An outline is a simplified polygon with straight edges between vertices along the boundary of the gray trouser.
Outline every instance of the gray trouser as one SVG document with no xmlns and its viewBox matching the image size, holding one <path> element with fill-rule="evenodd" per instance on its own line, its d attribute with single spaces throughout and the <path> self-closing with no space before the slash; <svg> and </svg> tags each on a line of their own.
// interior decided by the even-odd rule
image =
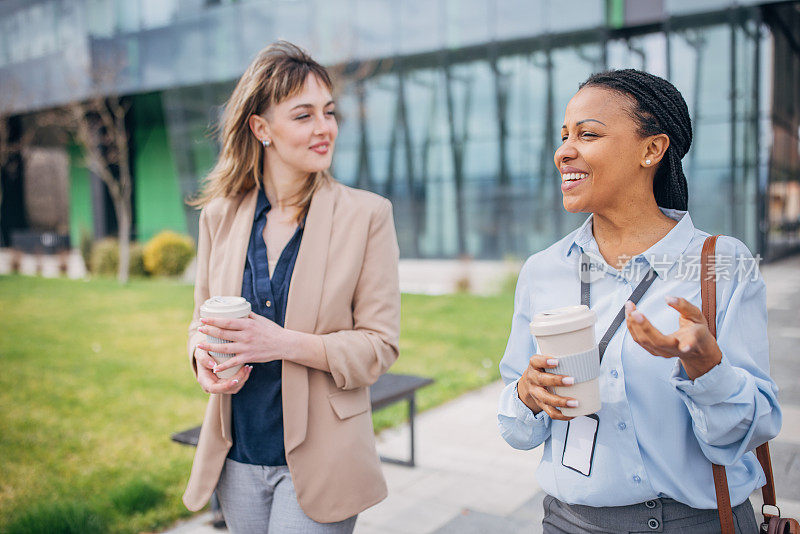
<svg viewBox="0 0 800 534">
<path fill-rule="evenodd" d="M 569 505 L 549 495 L 543 501 L 544 510 L 543 529 L 544 534 L 610 534 L 656 532 L 701 534 L 719 534 L 720 526 L 717 509 L 695 509 L 671 499 L 657 499 L 634 505 L 614 507 L 594 507 L 578 505 Z M 757 534 L 758 528 L 751 503 L 747 500 L 733 509 L 735 530 L 737 534 Z"/>
<path fill-rule="evenodd" d="M 299 505 L 288 467 L 284 466 L 269 467 L 240 463 L 227 458 L 216 489 L 228 530 L 234 534 L 278 533 L 329 534 L 351 534 L 354 528 L 357 515 L 336 523 L 318 523 L 307 516 Z"/>
</svg>

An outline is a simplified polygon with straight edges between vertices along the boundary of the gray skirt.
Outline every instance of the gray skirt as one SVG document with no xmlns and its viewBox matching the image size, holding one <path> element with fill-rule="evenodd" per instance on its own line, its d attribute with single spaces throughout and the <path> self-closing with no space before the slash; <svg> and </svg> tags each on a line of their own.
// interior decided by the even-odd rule
<svg viewBox="0 0 800 534">
<path fill-rule="evenodd" d="M 569 505 L 549 495 L 543 501 L 544 510 L 543 529 L 544 534 L 606 534 L 667 532 L 672 533 L 717 534 L 721 531 L 717 509 L 696 509 L 667 498 L 657 499 L 634 505 L 615 507 L 595 507 L 579 505 Z M 758 527 L 751 503 L 747 500 L 733 509 L 735 530 L 738 534 L 758 534 Z"/>
</svg>

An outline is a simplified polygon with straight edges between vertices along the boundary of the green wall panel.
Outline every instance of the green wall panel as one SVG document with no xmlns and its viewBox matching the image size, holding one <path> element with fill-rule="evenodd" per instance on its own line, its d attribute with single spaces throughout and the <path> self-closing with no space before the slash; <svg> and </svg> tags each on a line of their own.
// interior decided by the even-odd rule
<svg viewBox="0 0 800 534">
<path fill-rule="evenodd" d="M 607 25 L 611 28 L 619 29 L 625 25 L 625 0 L 606 0 L 606 5 Z"/>
<path fill-rule="evenodd" d="M 93 217 L 90 175 L 88 170 L 83 164 L 83 157 L 82 152 L 78 146 L 73 144 L 67 147 L 70 163 L 70 187 L 69 218 L 71 247 L 75 248 L 79 247 L 82 232 L 93 233 Z"/>
<path fill-rule="evenodd" d="M 135 183 L 134 191 L 135 199 L 137 241 L 145 242 L 159 232 L 166 229 L 186 233 L 186 223 L 175 163 L 171 151 L 166 130 L 160 96 L 157 92 L 133 97 L 133 144 Z"/>
</svg>

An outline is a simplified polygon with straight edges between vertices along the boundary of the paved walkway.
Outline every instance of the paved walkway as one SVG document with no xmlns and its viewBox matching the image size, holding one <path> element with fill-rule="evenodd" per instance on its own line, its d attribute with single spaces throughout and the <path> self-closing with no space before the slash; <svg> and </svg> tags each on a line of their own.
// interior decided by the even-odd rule
<svg viewBox="0 0 800 534">
<path fill-rule="evenodd" d="M 417 416 L 417 448 L 418 467 L 412 469 L 384 463 L 384 469 L 389 485 L 389 498 L 360 515 L 355 534 L 451 534 L 532 533 L 541 532 L 542 500 L 544 496 L 535 480 L 534 472 L 541 456 L 541 448 L 531 451 L 515 451 L 499 437 L 496 425 L 496 403 L 502 384 L 498 382 Z M 765 266 L 762 273 L 767 281 L 772 374 L 781 389 L 780 399 L 784 412 L 783 430 L 778 438 L 770 444 L 780 505 L 785 514 L 800 518 L 800 350 L 800 256 Z M 383 432 L 377 439 L 380 453 L 402 457 L 407 454 L 408 428 L 404 427 Z M 170 531 L 175 534 L 211 534 L 220 532 L 208 526 L 209 514 L 202 514 Z M 760 494 L 751 497 L 755 509 L 760 509 Z"/>
</svg>

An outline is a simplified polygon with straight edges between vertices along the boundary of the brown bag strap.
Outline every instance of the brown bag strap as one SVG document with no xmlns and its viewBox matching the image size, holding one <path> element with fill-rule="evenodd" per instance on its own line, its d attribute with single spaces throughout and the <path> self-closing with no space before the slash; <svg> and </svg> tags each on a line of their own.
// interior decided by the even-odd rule
<svg viewBox="0 0 800 534">
<path fill-rule="evenodd" d="M 716 338 L 716 283 L 715 260 L 715 248 L 718 235 L 708 237 L 705 241 L 702 249 L 701 264 L 701 287 L 702 311 L 712 335 Z"/>
<path fill-rule="evenodd" d="M 705 318 L 710 332 L 716 339 L 716 294 L 715 247 L 718 236 L 710 236 L 705 241 L 702 249 L 701 266 L 701 287 L 702 313 Z M 717 464 L 712 464 L 718 511 L 722 534 L 735 534 L 732 509 L 728 487 L 725 467 Z"/>
<path fill-rule="evenodd" d="M 776 506 L 776 493 L 774 485 L 774 481 L 769 448 L 768 443 L 764 443 L 756 449 L 756 454 L 764 472 L 766 477 L 766 483 L 762 488 L 763 503 L 767 505 Z"/>
<path fill-rule="evenodd" d="M 715 489 L 717 500 L 718 513 L 722 534 L 735 534 L 733 519 L 732 505 L 730 501 L 729 489 L 727 481 L 726 470 L 724 466 L 716 464 L 712 464 Z"/>
<path fill-rule="evenodd" d="M 716 287 L 715 264 L 715 248 L 718 235 L 708 237 L 705 241 L 702 249 L 701 268 L 701 287 L 702 311 L 712 335 L 716 338 Z M 712 464 L 721 530 L 722 534 L 734 534 L 733 516 L 725 467 L 717 464 Z M 762 488 L 763 501 L 765 505 L 776 506 L 776 495 L 768 443 L 764 443 L 756 449 L 756 454 L 765 474 L 767 482 Z M 775 516 L 764 513 L 764 522 L 769 522 L 770 518 Z"/>
</svg>

